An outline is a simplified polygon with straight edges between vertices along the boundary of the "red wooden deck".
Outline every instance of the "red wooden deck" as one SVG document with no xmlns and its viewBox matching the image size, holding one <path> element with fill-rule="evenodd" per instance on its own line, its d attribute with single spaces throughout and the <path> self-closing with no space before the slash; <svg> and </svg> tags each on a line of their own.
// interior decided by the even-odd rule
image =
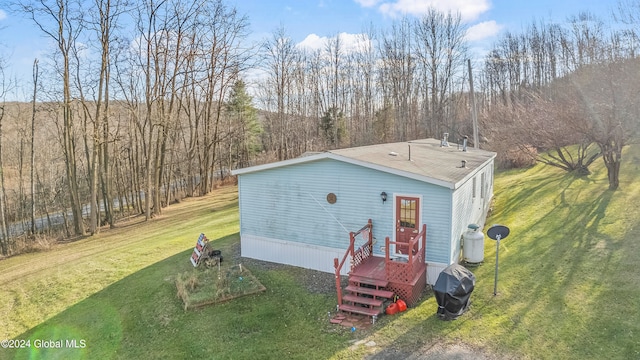
<svg viewBox="0 0 640 360">
<path fill-rule="evenodd" d="M 422 226 L 422 231 L 409 241 L 408 248 L 414 250 L 408 253 L 407 259 L 391 259 L 389 253 L 391 244 L 399 245 L 391 241 L 387 236 L 385 240 L 385 257 L 373 256 L 373 248 L 372 223 L 370 219 L 367 224 L 359 231 L 350 233 L 350 245 L 342 259 L 334 258 L 334 263 L 338 301 L 338 309 L 345 312 L 364 314 L 372 317 L 374 322 L 376 317 L 384 311 L 383 305 L 385 300 L 397 297 L 403 300 L 410 306 L 417 302 L 426 285 L 426 265 L 425 261 L 426 225 Z M 350 256 L 351 264 L 349 274 L 349 285 L 343 289 L 340 280 L 342 267 Z M 357 249 L 354 246 L 356 236 L 363 231 L 368 235 L 368 242 Z"/>
<path fill-rule="evenodd" d="M 350 276 L 356 276 L 373 280 L 377 280 L 386 282 L 385 258 L 381 257 L 374 256 L 370 256 L 361 263 L 351 271 Z"/>
</svg>

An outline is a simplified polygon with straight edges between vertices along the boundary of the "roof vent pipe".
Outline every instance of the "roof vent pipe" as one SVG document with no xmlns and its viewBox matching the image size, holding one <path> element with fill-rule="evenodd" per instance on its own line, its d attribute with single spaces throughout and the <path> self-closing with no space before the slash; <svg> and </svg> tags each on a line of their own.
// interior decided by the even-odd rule
<svg viewBox="0 0 640 360">
<path fill-rule="evenodd" d="M 468 136 L 465 135 L 463 139 L 463 147 L 462 151 L 465 152 L 467 151 L 467 148 Z"/>
<path fill-rule="evenodd" d="M 411 147 L 409 143 L 408 146 L 408 155 L 409 161 L 413 161 L 411 159 Z"/>
<path fill-rule="evenodd" d="M 461 163 L 461 168 L 466 168 L 466 160 L 462 160 Z"/>
<path fill-rule="evenodd" d="M 443 138 L 441 142 L 441 147 L 449 147 L 448 139 L 449 133 L 445 132 L 443 135 Z"/>
</svg>

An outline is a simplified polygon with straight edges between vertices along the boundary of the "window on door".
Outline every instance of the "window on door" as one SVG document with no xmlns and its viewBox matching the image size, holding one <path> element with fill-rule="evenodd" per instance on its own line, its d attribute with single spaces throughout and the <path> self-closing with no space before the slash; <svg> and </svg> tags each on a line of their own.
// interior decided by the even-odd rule
<svg viewBox="0 0 640 360">
<path fill-rule="evenodd" d="M 416 228 L 416 215 L 417 199 L 401 199 L 399 218 L 400 222 L 400 226 L 408 228 Z"/>
</svg>

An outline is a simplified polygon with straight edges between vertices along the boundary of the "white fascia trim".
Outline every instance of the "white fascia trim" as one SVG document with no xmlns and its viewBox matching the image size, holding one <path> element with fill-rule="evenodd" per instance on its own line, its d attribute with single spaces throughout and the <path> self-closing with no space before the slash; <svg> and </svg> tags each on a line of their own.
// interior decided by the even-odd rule
<svg viewBox="0 0 640 360">
<path fill-rule="evenodd" d="M 451 187 L 450 188 L 455 190 L 459 188 L 465 183 L 475 176 L 476 174 L 485 169 L 487 165 L 495 159 L 496 155 L 494 154 L 492 157 L 483 163 L 458 182 Z"/>
<path fill-rule="evenodd" d="M 368 168 L 392 174 L 411 179 L 423 182 L 428 183 L 447 188 L 452 189 L 454 188 L 454 184 L 449 182 L 425 176 L 401 170 L 390 168 L 385 166 L 379 165 L 364 161 L 354 159 L 331 153 L 331 157 L 328 157 L 338 161 L 341 161 Z"/>
<path fill-rule="evenodd" d="M 327 158 L 330 153 L 321 153 L 308 156 L 301 157 L 270 163 L 240 169 L 232 170 L 231 175 L 239 175 L 261 171 L 270 169 L 292 165 L 314 161 Z"/>
<path fill-rule="evenodd" d="M 232 170 L 231 175 L 239 175 L 292 165 L 315 161 L 323 159 L 330 159 L 380 171 L 419 181 L 451 189 L 455 189 L 456 185 L 452 183 L 445 181 L 413 173 L 395 169 L 380 165 L 374 164 L 369 162 L 358 160 L 328 152 L 297 158 L 271 163 L 240 169 Z"/>
</svg>

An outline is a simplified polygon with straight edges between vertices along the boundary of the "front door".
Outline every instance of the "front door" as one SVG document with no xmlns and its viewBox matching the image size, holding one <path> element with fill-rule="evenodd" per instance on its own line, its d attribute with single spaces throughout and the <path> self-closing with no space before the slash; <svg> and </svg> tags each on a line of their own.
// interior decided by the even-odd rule
<svg viewBox="0 0 640 360">
<path fill-rule="evenodd" d="M 419 221 L 420 217 L 420 198 L 408 196 L 396 196 L 396 232 L 395 236 L 396 248 L 396 254 L 401 254 L 408 255 L 408 244 L 410 240 L 418 234 L 420 225 Z"/>
</svg>

